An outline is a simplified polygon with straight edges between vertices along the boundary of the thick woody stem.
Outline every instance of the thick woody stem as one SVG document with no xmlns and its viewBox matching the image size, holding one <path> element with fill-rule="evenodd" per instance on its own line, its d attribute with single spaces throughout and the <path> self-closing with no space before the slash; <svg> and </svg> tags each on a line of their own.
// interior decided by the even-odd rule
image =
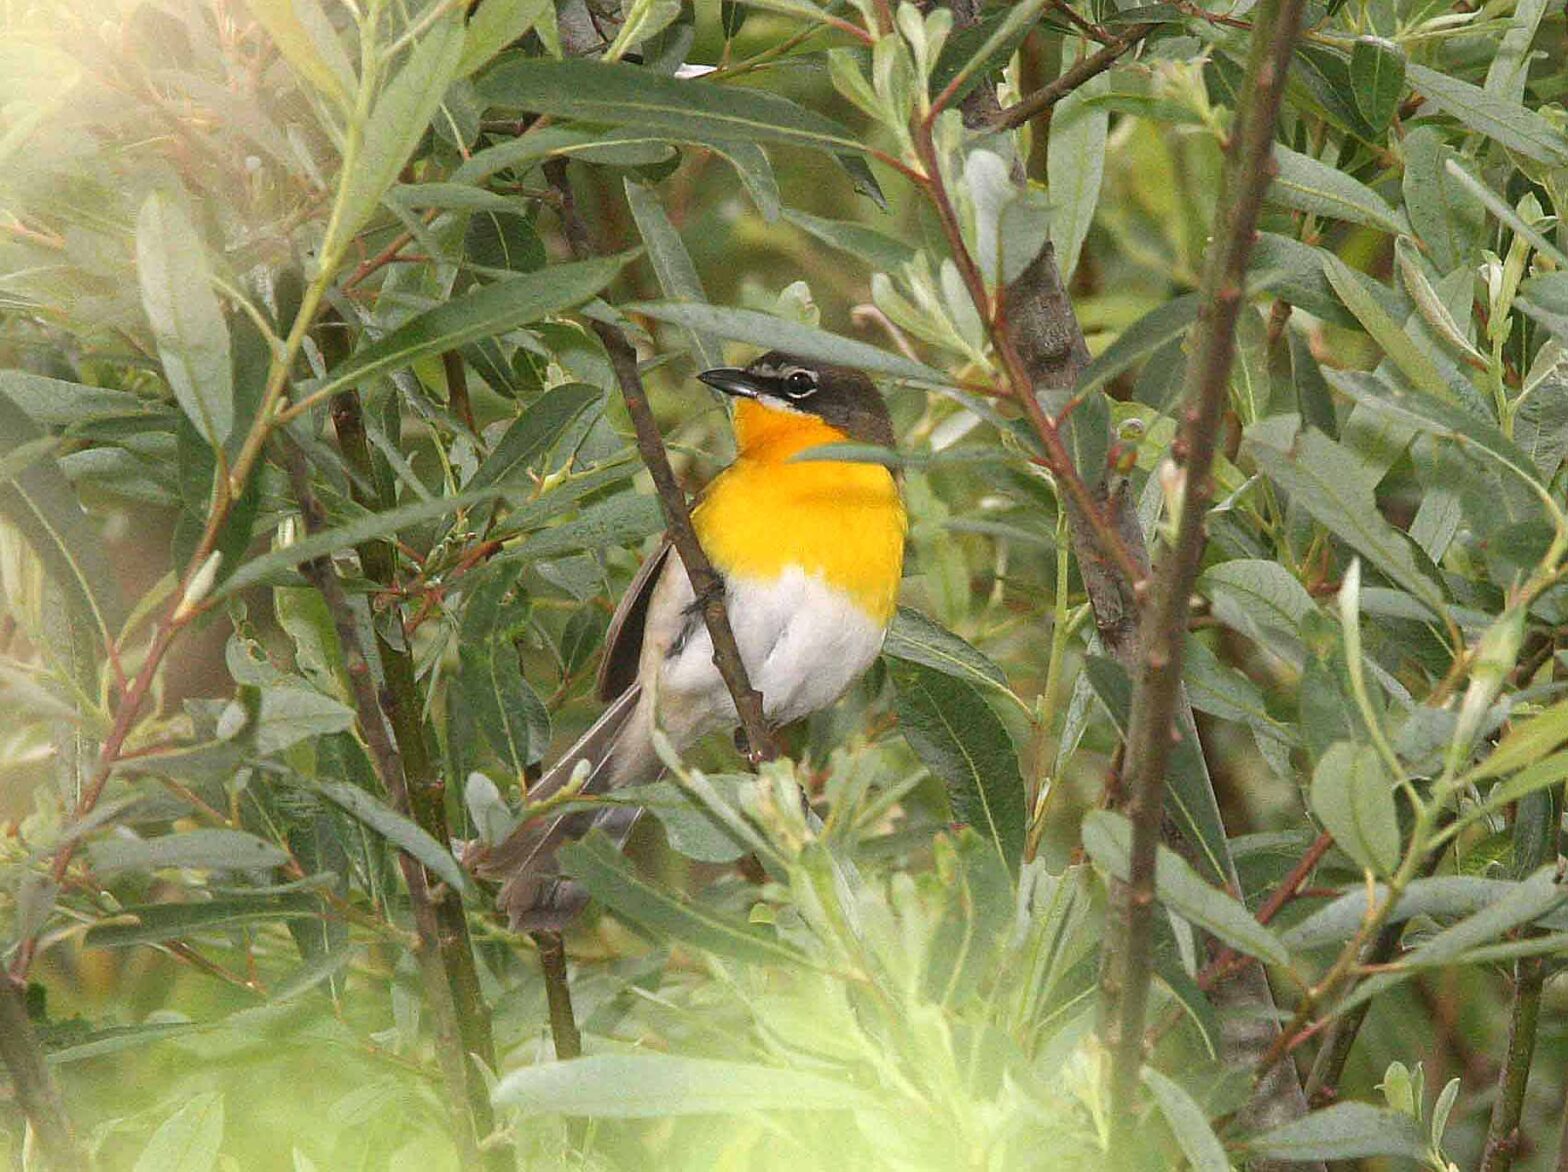
<svg viewBox="0 0 1568 1172">
<path fill-rule="evenodd" d="M 1479 1172 L 1509 1172 L 1519 1149 L 1521 1136 L 1519 1129 L 1535 1045 L 1542 990 L 1546 976 L 1545 957 L 1527 957 L 1516 960 L 1513 997 L 1506 1056 L 1498 1077 L 1498 1098 L 1494 1106 Z"/>
<path fill-rule="evenodd" d="M 645 393 L 632 344 L 618 327 L 597 320 L 591 324 L 606 350 L 635 430 L 638 449 L 659 496 L 675 550 L 684 564 L 714 646 L 714 661 L 735 704 L 754 761 L 772 759 L 778 752 L 763 712 L 762 697 L 751 684 L 726 611 L 724 583 L 702 549 L 693 526 L 684 493 L 676 479 Z M 557 160 L 544 166 L 548 179 L 560 196 L 560 216 L 567 240 L 576 259 L 590 258 L 595 251 L 586 226 L 576 208 L 563 161 Z"/>
<path fill-rule="evenodd" d="M 93 1167 L 92 1161 L 74 1133 L 62 1097 L 49 1069 L 39 1040 L 28 1017 L 24 985 L 0 973 L 0 1056 L 10 1077 L 16 1099 L 31 1126 L 45 1165 L 52 1172 L 79 1172 Z"/>
<path fill-rule="evenodd" d="M 399 851 L 398 862 L 404 878 L 419 945 L 414 950 L 431 1015 L 436 1053 L 442 1072 L 453 1135 L 466 1168 L 481 1168 L 477 1141 L 490 1131 L 488 1098 L 477 1074 L 471 1079 L 453 990 L 442 962 L 442 931 L 429 879 L 421 862 Z M 320 594 L 331 615 L 343 653 L 361 734 L 373 769 L 396 810 L 408 818 L 413 812 L 403 764 L 384 718 L 350 603 L 328 556 L 304 562 L 300 571 Z M 321 532 L 327 527 L 325 510 L 314 493 L 303 453 L 290 442 L 283 456 L 307 534 Z M 476 1106 L 483 1103 L 483 1119 Z"/>
<path fill-rule="evenodd" d="M 1175 736 L 1189 598 L 1206 542 L 1204 521 L 1213 490 L 1211 470 L 1228 393 L 1236 324 L 1244 303 L 1244 279 L 1264 195 L 1272 177 L 1272 142 L 1286 75 L 1302 12 L 1302 0 L 1264 0 L 1257 17 L 1244 84 L 1249 101 L 1240 111 L 1227 154 L 1225 184 L 1216 209 L 1213 238 L 1200 291 L 1203 308 L 1192 336 L 1187 382 L 1187 405 L 1176 450 L 1184 460 L 1185 484 L 1174 540 L 1160 563 L 1139 625 L 1143 657 L 1136 676 L 1127 738 L 1124 780 L 1132 832 L 1128 882 L 1116 885 L 1101 995 L 1101 1035 L 1111 1053 L 1110 1099 L 1112 1117 L 1123 1122 L 1115 1139 L 1125 1146 L 1136 1100 L 1152 962 L 1156 853 L 1160 840 L 1166 770 Z"/>
</svg>

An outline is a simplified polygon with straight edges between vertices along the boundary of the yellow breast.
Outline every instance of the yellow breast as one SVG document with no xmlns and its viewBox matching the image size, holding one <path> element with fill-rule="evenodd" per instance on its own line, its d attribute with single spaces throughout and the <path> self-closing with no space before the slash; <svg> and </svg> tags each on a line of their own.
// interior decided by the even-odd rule
<svg viewBox="0 0 1568 1172">
<path fill-rule="evenodd" d="M 773 410 L 752 401 L 738 403 L 735 420 L 739 457 L 711 484 L 694 513 L 694 523 L 705 551 L 723 575 L 769 579 L 795 564 L 845 592 L 871 617 L 884 625 L 893 615 L 901 575 L 906 522 L 895 480 L 886 468 L 872 464 L 823 461 L 790 462 L 790 457 L 809 448 L 847 440 L 845 435 L 815 417 Z"/>
</svg>

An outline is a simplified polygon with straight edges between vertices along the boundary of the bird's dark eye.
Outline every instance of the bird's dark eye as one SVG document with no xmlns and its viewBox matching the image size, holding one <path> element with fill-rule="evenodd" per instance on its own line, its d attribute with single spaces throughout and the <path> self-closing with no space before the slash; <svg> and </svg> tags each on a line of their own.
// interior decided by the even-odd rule
<svg viewBox="0 0 1568 1172">
<path fill-rule="evenodd" d="M 785 381 L 787 393 L 793 397 L 803 397 L 809 395 L 817 389 L 817 381 L 814 375 L 808 371 L 802 370 L 795 370 L 788 375 Z"/>
</svg>

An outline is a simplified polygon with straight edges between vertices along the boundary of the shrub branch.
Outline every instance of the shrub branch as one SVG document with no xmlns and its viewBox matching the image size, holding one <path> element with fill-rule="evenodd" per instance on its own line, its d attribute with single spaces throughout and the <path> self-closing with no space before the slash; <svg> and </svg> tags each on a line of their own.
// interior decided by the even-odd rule
<svg viewBox="0 0 1568 1172">
<path fill-rule="evenodd" d="M 1128 882 L 1116 885 L 1105 973 L 1101 990 L 1101 1034 L 1111 1054 L 1111 1115 L 1124 1123 L 1132 1119 L 1139 1077 L 1152 957 L 1156 851 L 1160 841 L 1165 776 L 1175 729 L 1189 599 L 1206 542 L 1205 515 L 1213 493 L 1211 470 L 1228 393 L 1236 325 L 1244 303 L 1244 279 L 1263 199 L 1273 174 L 1272 143 L 1286 76 L 1302 13 L 1303 0 L 1266 0 L 1259 10 L 1241 92 L 1249 99 L 1240 109 L 1227 151 L 1224 186 L 1216 208 L 1212 241 L 1200 290 L 1202 308 L 1190 341 L 1185 413 L 1174 454 L 1183 462 L 1185 482 L 1175 536 L 1154 575 L 1149 600 L 1139 622 L 1143 658 L 1136 674 L 1127 739 L 1124 778 L 1132 837 Z"/>
</svg>

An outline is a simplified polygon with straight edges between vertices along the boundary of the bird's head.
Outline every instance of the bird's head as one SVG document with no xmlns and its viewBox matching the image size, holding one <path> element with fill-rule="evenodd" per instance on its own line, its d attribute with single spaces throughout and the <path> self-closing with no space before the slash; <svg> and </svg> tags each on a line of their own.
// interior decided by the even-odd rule
<svg viewBox="0 0 1568 1172">
<path fill-rule="evenodd" d="M 722 367 L 699 373 L 700 381 L 738 399 L 734 426 L 742 453 L 761 447 L 802 448 L 824 443 L 848 441 L 893 447 L 893 430 L 887 407 L 871 380 L 857 369 L 805 359 L 772 350 L 743 368 Z"/>
</svg>

